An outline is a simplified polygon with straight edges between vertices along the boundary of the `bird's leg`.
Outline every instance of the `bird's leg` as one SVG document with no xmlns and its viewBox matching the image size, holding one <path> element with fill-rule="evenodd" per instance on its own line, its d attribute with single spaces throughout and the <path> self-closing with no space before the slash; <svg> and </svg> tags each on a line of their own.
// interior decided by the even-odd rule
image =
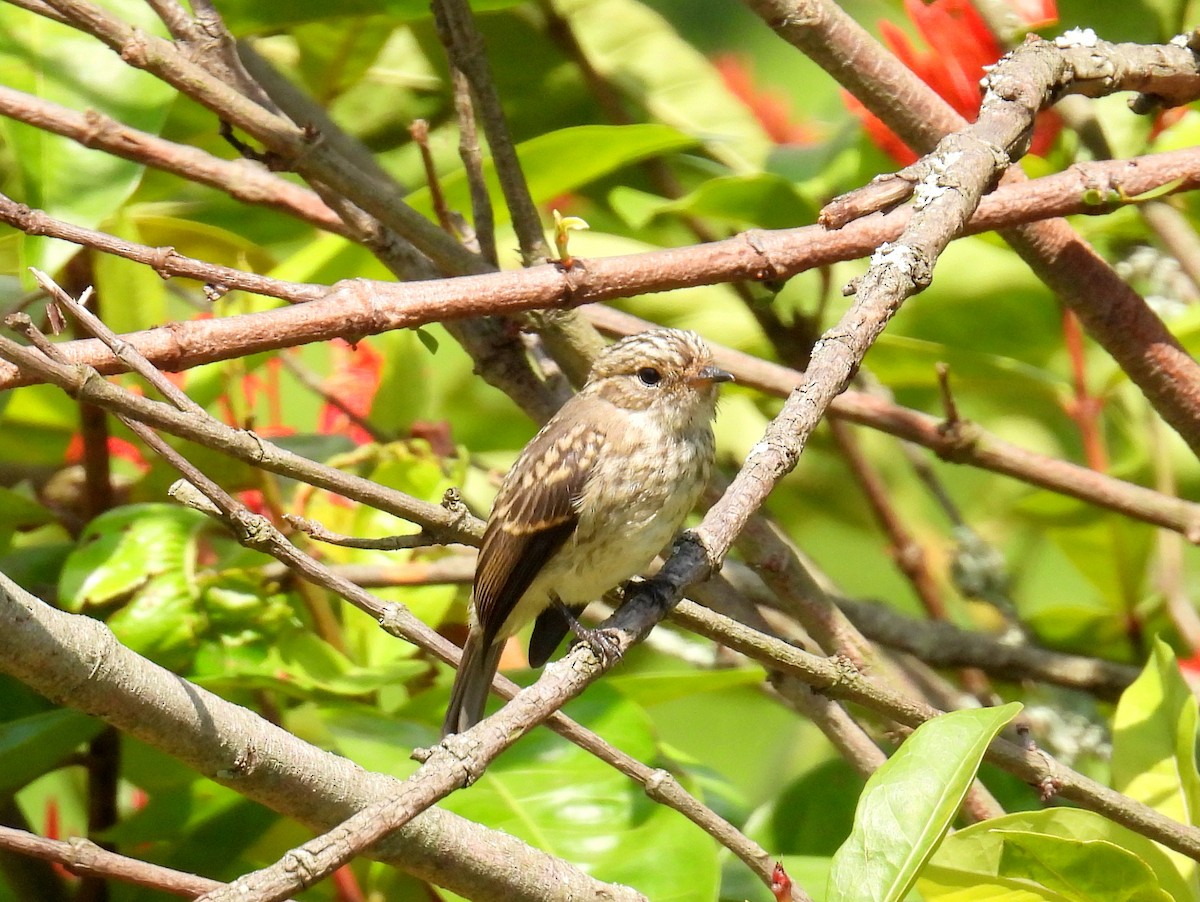
<svg viewBox="0 0 1200 902">
<path fill-rule="evenodd" d="M 617 630 L 600 628 L 590 628 L 583 625 L 569 606 L 556 596 L 552 596 L 552 602 L 577 640 L 586 644 L 601 664 L 607 669 L 620 660 L 622 653 L 619 643 L 619 634 Z"/>
</svg>

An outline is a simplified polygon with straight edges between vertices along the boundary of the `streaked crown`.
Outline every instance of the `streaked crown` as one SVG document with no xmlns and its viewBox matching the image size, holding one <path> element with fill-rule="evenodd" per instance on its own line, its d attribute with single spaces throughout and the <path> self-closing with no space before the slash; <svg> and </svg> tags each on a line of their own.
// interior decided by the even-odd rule
<svg viewBox="0 0 1200 902">
<path fill-rule="evenodd" d="M 696 408 L 706 408 L 709 419 L 715 407 L 717 383 L 731 381 L 734 377 L 714 365 L 710 349 L 701 337 L 690 330 L 656 329 L 629 336 L 608 347 L 596 360 L 583 392 L 598 395 L 625 409 L 638 409 L 663 406 L 687 408 L 689 414 Z"/>
</svg>

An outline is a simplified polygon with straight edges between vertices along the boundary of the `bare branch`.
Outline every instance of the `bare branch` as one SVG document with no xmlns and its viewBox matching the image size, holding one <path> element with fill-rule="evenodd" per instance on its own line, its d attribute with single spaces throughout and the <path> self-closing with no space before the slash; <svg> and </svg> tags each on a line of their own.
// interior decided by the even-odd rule
<svg viewBox="0 0 1200 902">
<path fill-rule="evenodd" d="M 46 861 L 56 862 L 79 876 L 112 879 L 191 899 L 220 885 L 217 881 L 117 854 L 104 849 L 89 840 L 76 838 L 66 841 L 50 839 L 9 827 L 0 825 L 0 848 Z"/>
</svg>

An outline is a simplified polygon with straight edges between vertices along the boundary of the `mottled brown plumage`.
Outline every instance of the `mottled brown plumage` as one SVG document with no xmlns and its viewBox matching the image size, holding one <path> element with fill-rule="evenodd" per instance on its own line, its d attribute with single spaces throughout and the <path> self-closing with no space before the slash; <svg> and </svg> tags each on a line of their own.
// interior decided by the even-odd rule
<svg viewBox="0 0 1200 902">
<path fill-rule="evenodd" d="M 530 663 L 540 667 L 565 635 L 569 624 L 554 602 L 576 611 L 644 569 L 673 537 L 707 481 L 714 455 L 711 421 L 715 413 L 717 383 L 733 378 L 713 365 L 708 348 L 696 333 L 677 330 L 655 330 L 628 337 L 608 348 L 598 358 L 583 389 L 563 406 L 521 453 L 501 487 L 486 528 L 476 572 L 468 636 L 442 733 L 461 732 L 480 720 L 504 640 L 536 617 L 530 652 Z"/>
</svg>

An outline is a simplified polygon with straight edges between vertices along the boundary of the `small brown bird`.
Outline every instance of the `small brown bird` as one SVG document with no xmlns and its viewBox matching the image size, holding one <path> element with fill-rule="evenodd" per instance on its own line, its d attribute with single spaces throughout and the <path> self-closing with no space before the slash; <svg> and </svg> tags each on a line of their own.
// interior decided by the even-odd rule
<svg viewBox="0 0 1200 902">
<path fill-rule="evenodd" d="M 696 333 L 663 328 L 634 335 L 613 344 L 598 357 L 582 390 L 567 402 L 524 449 L 503 482 L 485 530 L 475 577 L 468 633 L 443 728 L 443 736 L 468 729 L 480 720 L 505 640 L 536 617 L 528 658 L 534 667 L 544 664 L 587 604 L 642 571 L 672 539 L 709 478 L 714 456 L 713 421 L 719 384 L 734 378 L 713 364 L 710 350 Z"/>
</svg>

